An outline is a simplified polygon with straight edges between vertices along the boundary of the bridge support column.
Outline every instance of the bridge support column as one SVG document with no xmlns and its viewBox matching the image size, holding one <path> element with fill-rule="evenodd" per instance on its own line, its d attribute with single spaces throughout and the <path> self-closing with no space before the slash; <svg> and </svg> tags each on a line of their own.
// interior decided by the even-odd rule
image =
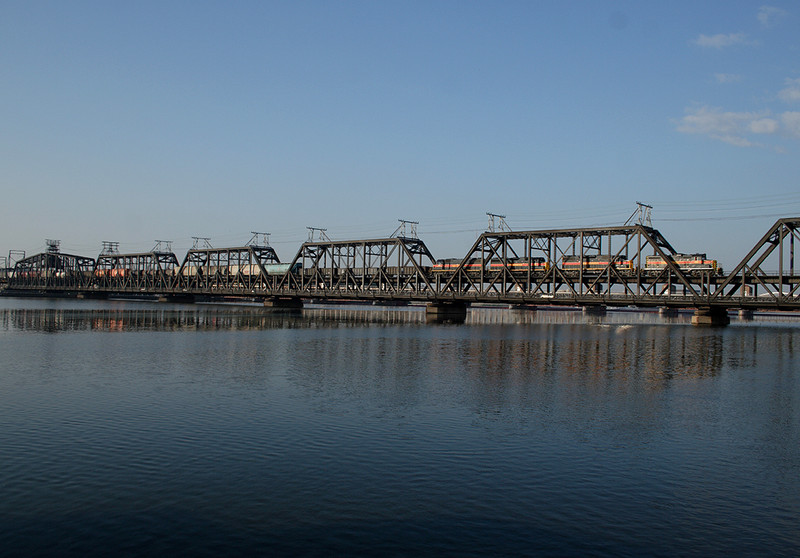
<svg viewBox="0 0 800 558">
<path fill-rule="evenodd" d="M 466 304 L 462 302 L 437 302 L 433 303 L 428 303 L 426 307 L 426 321 L 434 323 L 442 323 L 446 322 L 461 323 L 465 322 L 467 311 Z"/>
<path fill-rule="evenodd" d="M 303 303 L 302 299 L 295 297 L 272 297 L 264 299 L 263 306 L 270 309 L 277 310 L 282 310 L 286 311 L 299 310 L 303 309 Z"/>
<path fill-rule="evenodd" d="M 711 308 L 702 308 L 696 309 L 691 321 L 692 325 L 703 326 L 726 326 L 731 322 L 726 309 L 715 307 Z"/>
<path fill-rule="evenodd" d="M 663 317 L 677 317 L 679 313 L 677 308 L 665 307 L 659 307 L 659 315 Z"/>
<path fill-rule="evenodd" d="M 753 319 L 753 312 L 752 310 L 744 309 L 740 309 L 738 312 L 738 318 L 743 321 L 752 321 Z"/>
<path fill-rule="evenodd" d="M 160 295 L 158 298 L 158 302 L 175 303 L 195 303 L 195 296 L 191 294 L 170 294 L 168 295 Z"/>
<path fill-rule="evenodd" d="M 81 292 L 77 294 L 77 299 L 86 299 L 103 300 L 108 299 L 108 293 L 102 292 Z"/>
<path fill-rule="evenodd" d="M 607 311 L 607 307 L 600 305 L 596 306 L 582 306 L 582 312 L 584 315 L 597 316 L 602 316 L 606 315 Z"/>
</svg>

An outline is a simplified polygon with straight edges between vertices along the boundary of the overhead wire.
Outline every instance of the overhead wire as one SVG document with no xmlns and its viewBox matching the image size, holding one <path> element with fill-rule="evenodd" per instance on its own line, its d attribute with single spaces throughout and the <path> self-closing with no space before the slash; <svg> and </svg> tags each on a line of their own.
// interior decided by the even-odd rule
<svg viewBox="0 0 800 558">
<path fill-rule="evenodd" d="M 739 221 L 785 217 L 789 213 L 800 213 L 800 192 L 756 195 L 725 199 L 681 200 L 656 200 L 649 202 L 653 207 L 653 219 L 655 223 L 664 222 Z M 555 209 L 544 209 L 507 214 L 505 220 L 511 228 L 516 230 L 549 228 L 568 223 L 572 226 L 592 227 L 620 225 L 630 216 L 629 211 L 616 204 L 590 207 Z M 418 231 L 420 235 L 456 235 L 468 233 L 479 234 L 487 229 L 486 214 L 466 215 L 449 218 L 438 215 L 429 219 L 424 216 L 405 216 L 419 221 Z M 390 235 L 396 226 L 395 221 L 371 220 L 330 226 L 328 234 L 333 238 L 346 238 L 356 236 L 384 237 Z M 251 236 L 250 231 L 228 231 L 207 231 L 214 245 L 246 244 Z M 271 231 L 270 244 L 281 245 L 299 245 L 308 238 L 296 229 L 291 231 Z M 154 240 L 137 239 L 124 242 L 133 249 L 122 251 L 130 253 L 150 250 L 154 244 Z M 62 251 L 70 253 L 82 253 L 96 250 L 98 246 L 81 243 L 69 243 L 62 245 Z M 192 236 L 182 236 L 171 239 L 177 249 L 192 246 Z M 41 252 L 47 251 L 46 245 L 40 243 L 37 248 Z M 753 215 L 753 210 L 763 210 Z M 773 208 L 776 212 L 765 211 Z"/>
</svg>

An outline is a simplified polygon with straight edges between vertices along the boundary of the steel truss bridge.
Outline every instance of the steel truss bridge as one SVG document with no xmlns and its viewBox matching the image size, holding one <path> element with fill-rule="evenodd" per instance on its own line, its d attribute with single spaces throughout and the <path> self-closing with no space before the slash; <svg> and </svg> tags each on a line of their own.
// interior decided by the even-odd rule
<svg viewBox="0 0 800 558">
<path fill-rule="evenodd" d="M 304 243 L 289 264 L 281 263 L 275 251 L 267 245 L 252 244 L 230 248 L 192 248 L 181 261 L 169 250 L 133 254 L 103 253 L 94 258 L 62 253 L 56 245 L 46 252 L 18 260 L 8 276 L 7 294 L 67 294 L 82 297 L 153 295 L 163 300 L 190 301 L 197 297 L 230 297 L 263 300 L 267 307 L 301 307 L 303 300 L 351 300 L 381 302 L 425 302 L 432 314 L 459 319 L 469 303 L 497 303 L 527 305 L 564 305 L 597 308 L 624 306 L 695 309 L 696 323 L 727 323 L 727 310 L 800 310 L 800 273 L 795 269 L 794 240 L 800 241 L 800 218 L 781 218 L 770 228 L 738 265 L 725 275 L 718 267 L 688 268 L 681 263 L 681 256 L 657 229 L 642 224 L 614 227 L 525 231 L 490 231 L 482 234 L 461 260 L 436 260 L 422 240 L 408 236 L 346 241 L 319 240 Z M 660 261 L 660 266 L 649 265 L 648 256 Z"/>
</svg>

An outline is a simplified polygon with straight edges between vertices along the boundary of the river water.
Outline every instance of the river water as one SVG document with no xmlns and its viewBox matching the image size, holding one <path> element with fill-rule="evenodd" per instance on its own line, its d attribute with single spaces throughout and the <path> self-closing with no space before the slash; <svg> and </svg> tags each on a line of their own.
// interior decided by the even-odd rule
<svg viewBox="0 0 800 558">
<path fill-rule="evenodd" d="M 0 555 L 8 556 L 124 554 L 348 556 L 796 556 L 800 554 L 800 319 L 759 317 L 724 328 L 696 328 L 685 314 L 674 318 L 631 312 L 586 317 L 570 311 L 471 310 L 465 325 L 427 325 L 420 309 L 312 308 L 297 314 L 270 314 L 260 307 L 0 298 Z"/>
</svg>

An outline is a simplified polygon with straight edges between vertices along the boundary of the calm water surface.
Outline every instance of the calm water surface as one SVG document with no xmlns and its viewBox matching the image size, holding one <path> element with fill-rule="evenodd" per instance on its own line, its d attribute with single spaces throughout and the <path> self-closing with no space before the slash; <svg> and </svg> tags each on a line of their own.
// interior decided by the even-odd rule
<svg viewBox="0 0 800 558">
<path fill-rule="evenodd" d="M 0 554 L 10 556 L 119 554 L 461 556 L 699 556 L 800 554 L 800 320 L 761 319 L 720 329 L 692 328 L 686 316 L 666 320 L 654 314 L 621 313 L 585 318 L 578 312 L 474 310 L 464 325 L 427 325 L 420 310 L 310 309 L 299 315 L 267 314 L 262 308 L 0 298 Z"/>
</svg>

